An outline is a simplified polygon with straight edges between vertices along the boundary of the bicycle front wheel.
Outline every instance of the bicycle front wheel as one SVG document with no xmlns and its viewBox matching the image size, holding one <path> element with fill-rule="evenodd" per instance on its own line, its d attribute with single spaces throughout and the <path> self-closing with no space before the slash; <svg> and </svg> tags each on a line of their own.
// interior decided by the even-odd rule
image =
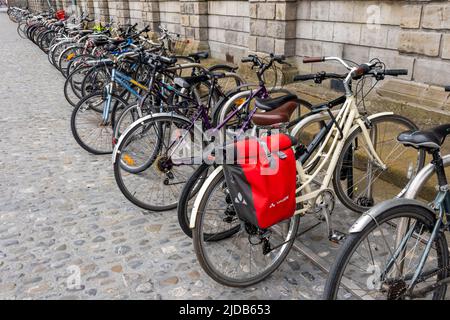
<svg viewBox="0 0 450 320">
<path fill-rule="evenodd" d="M 196 144 L 194 137 L 201 137 L 201 131 L 195 133 L 195 128 L 188 119 L 177 117 L 169 113 L 142 120 L 123 134 L 117 146 L 114 160 L 114 175 L 119 188 L 126 198 L 136 205 L 146 210 L 159 211 L 170 210 L 176 208 L 180 194 L 186 182 L 198 166 L 193 159 L 194 150 L 199 146 L 201 152 L 201 146 Z"/>
<path fill-rule="evenodd" d="M 414 294 L 448 276 L 448 247 L 444 232 L 439 232 L 433 243 L 424 268 L 421 274 L 423 278 L 417 284 L 410 295 L 406 290 L 410 284 L 435 223 L 434 215 L 427 209 L 419 206 L 403 205 L 385 211 L 372 221 L 360 232 L 350 234 L 345 241 L 330 271 L 324 290 L 324 299 L 378 299 L 385 300 L 414 299 Z M 429 299 L 444 299 L 446 291 L 446 284 L 435 288 L 420 298 Z M 400 230 L 401 222 L 405 227 Z M 405 243 L 404 247 L 400 247 L 401 243 Z M 397 250 L 402 252 L 396 256 Z"/>
<path fill-rule="evenodd" d="M 397 115 L 385 115 L 371 120 L 371 126 L 368 130 L 371 141 L 377 154 L 386 166 L 385 170 L 377 165 L 369 152 L 369 147 L 367 141 L 364 137 L 361 128 L 356 129 L 347 139 L 336 165 L 333 177 L 333 186 L 339 200 L 348 208 L 356 212 L 363 212 L 377 203 L 393 198 L 400 194 L 409 181 L 423 166 L 426 152 L 405 146 L 397 141 L 397 137 L 401 132 L 418 129 L 408 118 Z"/>
<path fill-rule="evenodd" d="M 112 142 L 113 132 L 110 113 L 116 104 L 119 109 L 125 109 L 127 105 L 125 101 L 116 95 L 112 95 L 111 98 L 110 108 L 107 121 L 105 122 L 103 118 L 103 108 L 105 107 L 107 96 L 102 93 L 94 93 L 81 100 L 73 110 L 71 118 L 71 128 L 74 138 L 81 147 L 93 154 L 105 154 L 112 153 L 113 146 Z"/>
</svg>

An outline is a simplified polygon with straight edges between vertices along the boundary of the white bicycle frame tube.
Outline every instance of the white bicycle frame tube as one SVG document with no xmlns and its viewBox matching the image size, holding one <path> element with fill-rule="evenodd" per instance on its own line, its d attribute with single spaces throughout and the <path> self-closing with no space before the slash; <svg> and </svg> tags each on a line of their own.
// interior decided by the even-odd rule
<svg viewBox="0 0 450 320">
<path fill-rule="evenodd" d="M 365 124 L 361 119 L 353 96 L 349 96 L 336 117 L 336 121 L 343 132 L 339 131 L 338 127 L 334 124 L 317 152 L 311 161 L 312 162 L 318 158 L 322 158 L 319 164 L 312 174 L 307 174 L 301 164 L 297 160 L 297 170 L 301 186 L 296 191 L 304 194 L 296 198 L 296 203 L 306 203 L 315 198 L 322 191 L 329 188 L 334 171 L 346 141 L 352 132 L 360 127 L 368 147 L 369 155 L 371 161 L 375 161 L 380 167 L 385 168 L 386 166 L 377 154 Z M 313 192 L 311 190 L 311 183 L 316 179 L 319 172 L 324 168 L 327 163 L 328 167 L 320 189 Z M 309 209 L 309 205 L 296 211 L 295 214 L 300 214 L 305 212 Z M 325 147 L 331 143 L 331 145 L 327 153 L 323 154 Z"/>
<path fill-rule="evenodd" d="M 378 155 L 370 138 L 369 132 L 364 121 L 362 121 L 353 96 L 349 96 L 341 109 L 335 112 L 337 122 L 342 129 L 342 139 L 340 139 L 340 133 L 335 123 L 333 126 L 313 159 L 319 157 L 323 157 L 320 164 L 311 175 L 307 174 L 298 160 L 296 164 L 297 170 L 301 185 L 295 192 L 301 191 L 304 194 L 296 198 L 296 203 L 303 203 L 304 207 L 293 214 L 303 214 L 313 205 L 312 201 L 316 198 L 318 194 L 329 187 L 336 165 L 346 140 L 356 129 L 361 128 L 364 138 L 368 146 L 369 156 L 381 167 L 386 167 Z M 216 176 L 223 171 L 223 166 L 218 166 L 207 179 L 201 188 L 195 200 L 190 219 L 190 228 L 194 228 L 200 203 L 204 196 L 209 185 Z M 295 126 L 292 132 L 297 133 L 308 124 L 326 119 L 326 113 L 314 115 L 309 119 L 309 117 Z M 320 189 L 312 192 L 311 183 L 328 162 L 329 164 L 325 177 L 321 185 Z M 368 117 L 369 120 L 382 116 L 394 114 L 391 112 L 382 112 Z M 234 100 L 238 97 L 242 97 L 250 92 L 246 91 L 233 96 L 230 100 Z M 332 139 L 331 146 L 326 154 L 322 154 L 325 147 Z"/>
</svg>

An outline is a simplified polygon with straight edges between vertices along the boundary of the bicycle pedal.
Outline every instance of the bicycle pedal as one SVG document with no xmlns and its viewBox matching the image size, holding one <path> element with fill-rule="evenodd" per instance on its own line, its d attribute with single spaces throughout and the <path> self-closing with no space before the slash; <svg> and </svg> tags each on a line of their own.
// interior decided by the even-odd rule
<svg viewBox="0 0 450 320">
<path fill-rule="evenodd" d="M 329 242 L 330 241 L 334 243 L 338 244 L 342 241 L 346 239 L 346 234 L 336 230 L 335 230 L 330 234 L 329 238 Z"/>
</svg>

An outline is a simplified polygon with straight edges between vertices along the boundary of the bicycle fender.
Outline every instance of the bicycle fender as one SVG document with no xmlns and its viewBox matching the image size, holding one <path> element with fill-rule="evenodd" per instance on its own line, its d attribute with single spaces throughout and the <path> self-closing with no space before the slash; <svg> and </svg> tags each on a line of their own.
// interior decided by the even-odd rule
<svg viewBox="0 0 450 320">
<path fill-rule="evenodd" d="M 161 116 L 165 116 L 169 115 L 172 117 L 189 122 L 191 121 L 187 118 L 183 116 L 176 114 L 161 112 L 159 113 L 151 114 L 143 117 L 135 121 L 123 132 L 114 148 L 112 155 L 112 163 L 114 164 L 116 160 L 116 156 L 119 149 L 123 141 L 123 139 L 130 130 L 139 125 L 144 121 Z"/>
<path fill-rule="evenodd" d="M 414 199 L 398 198 L 387 200 L 376 205 L 364 213 L 349 229 L 349 233 L 358 233 L 362 231 L 372 220 L 377 221 L 377 217 L 387 210 L 407 205 L 410 206 L 416 206 L 424 208 L 428 210 L 431 215 L 435 215 L 431 208 L 425 204 L 419 201 Z"/>
<path fill-rule="evenodd" d="M 416 175 L 413 179 L 405 188 L 405 192 L 403 196 L 405 198 L 414 199 L 423 186 L 429 179 L 431 177 L 435 174 L 435 168 L 433 164 L 429 163 L 422 168 Z M 442 156 L 444 167 L 450 165 L 450 155 Z"/>
<path fill-rule="evenodd" d="M 201 200 L 204 196 L 209 185 L 215 177 L 223 171 L 223 166 L 218 166 L 208 177 L 205 182 L 202 186 L 195 200 L 190 218 L 190 227 L 192 230 L 195 226 L 198 210 Z"/>
<path fill-rule="evenodd" d="M 372 120 L 382 116 L 390 115 L 394 115 L 394 113 L 392 112 L 381 112 L 379 113 L 378 113 L 371 115 L 367 117 L 370 120 Z M 348 135 L 352 134 L 359 126 L 360 125 L 356 124 L 350 130 Z"/>
</svg>

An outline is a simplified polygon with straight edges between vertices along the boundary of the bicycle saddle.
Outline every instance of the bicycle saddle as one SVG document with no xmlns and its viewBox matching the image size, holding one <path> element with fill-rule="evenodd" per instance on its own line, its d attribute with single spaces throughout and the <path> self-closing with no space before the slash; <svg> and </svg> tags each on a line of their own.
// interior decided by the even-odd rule
<svg viewBox="0 0 450 320">
<path fill-rule="evenodd" d="M 208 58 L 209 54 L 207 51 L 203 51 L 199 52 L 187 55 L 197 61 L 201 60 L 199 59 L 204 59 Z"/>
<path fill-rule="evenodd" d="M 296 95 L 294 94 L 287 94 L 282 96 L 274 98 L 265 99 L 259 98 L 255 98 L 255 105 L 256 107 L 266 111 L 270 111 L 275 109 L 289 101 L 293 101 L 298 99 Z"/>
<path fill-rule="evenodd" d="M 291 100 L 291 101 L 286 102 L 277 108 L 273 110 L 261 113 L 255 113 L 252 118 L 252 122 L 256 125 L 264 126 L 271 125 L 288 122 L 298 105 L 295 101 Z"/>
<path fill-rule="evenodd" d="M 194 85 L 204 81 L 208 81 L 209 80 L 207 75 L 201 75 L 197 76 L 179 77 L 178 77 L 174 79 L 174 83 L 179 86 L 183 88 L 189 88 Z"/>
<path fill-rule="evenodd" d="M 398 141 L 406 146 L 411 146 L 417 149 L 421 148 L 430 149 L 439 149 L 445 140 L 446 136 L 450 133 L 450 124 L 444 124 L 427 130 L 421 131 L 407 131 L 400 134 L 397 138 Z"/>
<path fill-rule="evenodd" d="M 78 30 L 78 34 L 83 35 L 89 34 L 93 33 L 93 30 Z"/>
<path fill-rule="evenodd" d="M 118 45 L 124 42 L 125 42 L 125 40 L 121 38 L 117 39 L 113 38 L 109 39 L 108 38 L 108 42 L 114 45 Z"/>
<path fill-rule="evenodd" d="M 95 46 L 100 46 L 105 45 L 109 43 L 109 40 L 107 39 L 94 39 L 96 38 L 92 39 L 93 42 Z"/>
</svg>

